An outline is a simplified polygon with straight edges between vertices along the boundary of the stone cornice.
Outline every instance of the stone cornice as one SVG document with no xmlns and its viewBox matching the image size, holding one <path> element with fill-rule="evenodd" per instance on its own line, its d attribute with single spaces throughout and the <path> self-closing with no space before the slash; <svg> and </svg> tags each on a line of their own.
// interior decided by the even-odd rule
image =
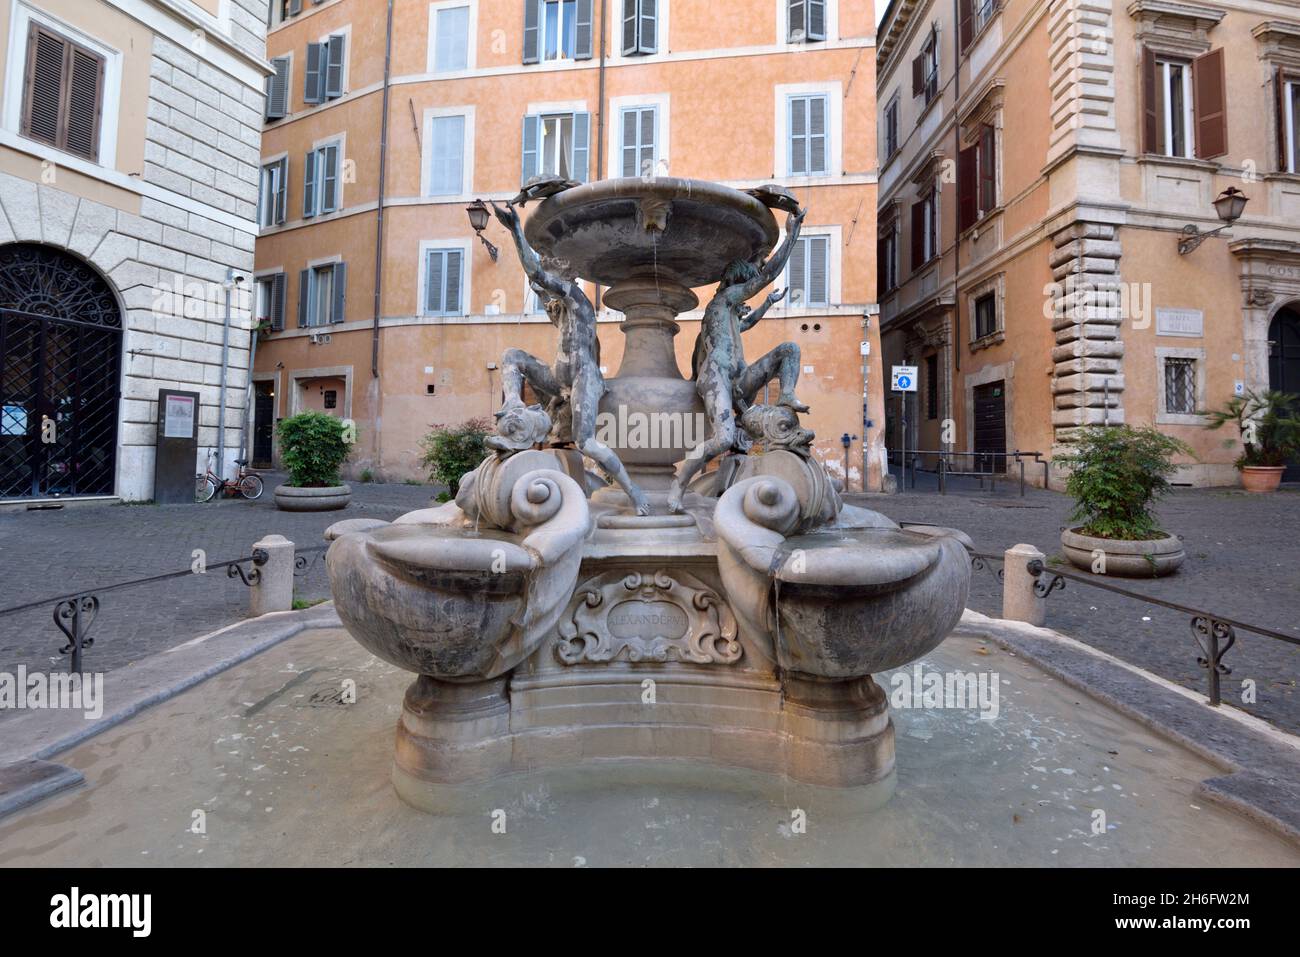
<svg viewBox="0 0 1300 957">
<path fill-rule="evenodd" d="M 1226 16 L 1226 11 L 1220 8 L 1197 3 L 1177 2 L 1173 0 L 1134 0 L 1127 8 L 1128 15 L 1133 18 L 1145 23 L 1155 24 L 1160 21 L 1171 21 L 1180 28 L 1198 31 L 1209 31 Z"/>
<path fill-rule="evenodd" d="M 881 23 L 883 31 L 877 35 L 877 67 L 879 72 L 883 69 L 893 49 L 898 45 L 910 22 L 923 0 L 892 0 Z"/>
</svg>

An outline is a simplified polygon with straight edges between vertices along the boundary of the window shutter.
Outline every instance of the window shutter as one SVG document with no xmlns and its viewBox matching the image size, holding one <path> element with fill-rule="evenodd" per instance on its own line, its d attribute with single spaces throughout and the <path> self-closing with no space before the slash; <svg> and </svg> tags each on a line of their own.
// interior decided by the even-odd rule
<svg viewBox="0 0 1300 957">
<path fill-rule="evenodd" d="M 808 40 L 824 40 L 826 36 L 825 0 L 807 0 L 807 20 L 806 35 Z"/>
<path fill-rule="evenodd" d="M 637 40 L 637 51 L 644 54 L 653 54 L 657 52 L 657 0 L 639 0 L 640 13 Z"/>
<path fill-rule="evenodd" d="M 276 72 L 268 78 L 266 110 L 266 120 L 284 118 L 288 112 L 288 98 L 290 59 L 286 57 L 278 57 L 271 61 Z"/>
<path fill-rule="evenodd" d="M 990 212 L 997 205 L 996 174 L 996 135 L 993 126 L 984 126 L 981 131 L 979 162 L 979 209 L 981 214 Z"/>
<path fill-rule="evenodd" d="M 446 262 L 446 268 L 444 310 L 448 315 L 459 315 L 462 311 L 461 305 L 462 261 L 462 250 L 449 250 L 445 252 Z"/>
<path fill-rule="evenodd" d="M 823 237 L 809 237 L 808 296 L 808 304 L 823 305 L 829 304 L 829 238 Z"/>
<path fill-rule="evenodd" d="M 32 23 L 28 37 L 25 86 L 25 99 L 22 117 L 22 131 L 24 135 L 56 145 L 58 141 L 67 49 L 67 42 Z"/>
<path fill-rule="evenodd" d="M 280 331 L 284 330 L 286 296 L 286 274 L 281 272 L 273 275 L 271 281 L 270 311 L 271 327 L 272 331 Z"/>
<path fill-rule="evenodd" d="M 536 115 L 527 115 L 523 117 L 522 136 L 522 158 L 521 185 L 539 173 L 539 137 L 540 117 Z"/>
<path fill-rule="evenodd" d="M 655 154 L 656 150 L 658 110 L 654 106 L 640 110 L 640 153 L 638 163 L 640 174 L 652 176 L 657 174 Z"/>
<path fill-rule="evenodd" d="M 316 213 L 316 192 L 317 160 L 318 155 L 316 151 L 310 151 L 305 154 L 304 169 L 303 218 L 312 218 Z"/>
<path fill-rule="evenodd" d="M 288 174 L 288 160 L 287 156 L 279 160 L 279 168 L 277 186 L 274 201 L 274 222 L 278 225 L 284 224 L 286 220 Z"/>
<path fill-rule="evenodd" d="M 102 58 L 75 45 L 70 45 L 69 72 L 65 143 L 66 150 L 95 160 L 98 155 L 100 121 L 102 101 L 104 62 Z"/>
<path fill-rule="evenodd" d="M 639 160 L 638 138 L 639 126 L 637 122 L 637 111 L 629 109 L 622 112 L 622 177 L 633 177 L 639 174 L 638 164 Z"/>
<path fill-rule="evenodd" d="M 789 261 L 788 274 L 788 285 L 791 291 L 790 296 L 790 305 L 795 308 L 802 308 L 807 306 L 809 297 L 808 280 L 808 269 L 809 247 L 810 241 L 808 237 L 801 237 L 796 240 L 796 244 Z"/>
<path fill-rule="evenodd" d="M 591 59 L 593 44 L 593 0 L 577 0 L 576 5 L 575 36 L 575 48 L 574 59 Z"/>
<path fill-rule="evenodd" d="M 1274 67 L 1274 97 L 1276 140 L 1276 153 L 1277 169 L 1280 173 L 1289 171 L 1290 165 L 1290 159 L 1287 154 L 1287 101 L 1286 78 L 1281 67 Z M 1300 135 L 1300 130 L 1296 130 L 1297 135 Z"/>
<path fill-rule="evenodd" d="M 957 184 L 958 188 L 958 232 L 964 231 L 975 223 L 978 218 L 978 145 L 958 150 Z"/>
<path fill-rule="evenodd" d="M 436 44 L 434 67 L 437 72 L 446 72 L 464 70 L 468 64 L 468 48 L 470 40 L 468 34 L 468 7 L 455 7 L 438 11 L 436 22 Z"/>
<path fill-rule="evenodd" d="M 807 5 L 806 0 L 789 0 L 788 7 L 787 40 L 792 43 L 802 42 L 807 39 Z"/>
<path fill-rule="evenodd" d="M 1158 148 L 1158 133 L 1160 126 L 1160 118 L 1157 113 L 1156 85 L 1157 69 L 1155 53 L 1150 48 L 1144 48 L 1142 59 L 1142 87 L 1143 109 L 1142 145 L 1144 153 L 1156 153 Z"/>
<path fill-rule="evenodd" d="M 523 64 L 530 64 L 539 62 L 540 40 L 540 16 L 541 0 L 524 0 Z"/>
<path fill-rule="evenodd" d="M 443 312 L 443 279 L 444 275 L 443 262 L 444 252 L 440 250 L 427 250 L 426 255 L 425 284 L 425 313 L 430 314 L 438 314 Z"/>
<path fill-rule="evenodd" d="M 311 289 L 312 283 L 312 269 L 305 269 L 300 271 L 298 311 L 298 325 L 300 328 L 309 326 Z"/>
<path fill-rule="evenodd" d="M 296 16 L 301 12 L 302 6 L 302 0 L 288 0 L 288 12 L 289 16 Z"/>
<path fill-rule="evenodd" d="M 590 114 L 586 112 L 573 114 L 573 128 L 572 149 L 570 159 L 570 167 L 574 180 L 583 183 L 588 182 L 589 172 L 590 132 Z"/>
<path fill-rule="evenodd" d="M 914 97 L 919 95 L 923 92 L 925 84 L 925 55 L 922 53 L 913 59 L 912 64 L 912 93 Z"/>
<path fill-rule="evenodd" d="M 340 262 L 333 265 L 333 295 L 334 299 L 331 320 L 334 324 L 345 322 L 347 266 L 346 262 Z"/>
<path fill-rule="evenodd" d="M 827 97 L 817 96 L 809 99 L 808 111 L 809 133 L 809 159 L 807 173 L 827 173 L 827 125 L 826 121 Z"/>
<path fill-rule="evenodd" d="M 345 56 L 346 37 L 342 35 L 332 35 L 326 45 L 325 84 L 324 98 L 337 98 L 343 96 L 343 79 Z"/>
<path fill-rule="evenodd" d="M 306 53 L 306 63 L 304 73 L 304 92 L 303 97 L 304 103 L 311 104 L 321 103 L 322 97 L 323 46 L 319 43 L 308 43 Z"/>
<path fill-rule="evenodd" d="M 320 208 L 318 212 L 322 213 L 335 212 L 338 207 L 337 187 L 339 159 L 339 149 L 337 145 L 329 145 L 322 150 L 319 174 L 322 182 Z"/>
<path fill-rule="evenodd" d="M 911 210 L 911 267 L 913 272 L 919 269 L 925 262 L 924 250 L 925 244 L 926 219 L 923 200 L 913 203 Z"/>
<path fill-rule="evenodd" d="M 1192 63 L 1195 128 L 1195 153 L 1198 158 L 1208 159 L 1224 155 L 1228 152 L 1226 105 L 1226 81 L 1223 48 L 1217 48 L 1194 59 Z"/>
<path fill-rule="evenodd" d="M 429 189 L 431 195 L 455 195 L 463 192 L 464 116 L 434 117 L 431 124 Z"/>
<path fill-rule="evenodd" d="M 635 54 L 639 52 L 638 33 L 638 26 L 640 15 L 640 0 L 623 0 L 623 29 L 621 51 L 624 56 Z"/>
<path fill-rule="evenodd" d="M 889 291 L 887 285 L 887 275 L 886 264 L 888 256 L 888 242 L 887 235 L 879 237 L 877 244 L 876 273 L 876 296 L 877 300 L 884 294 Z"/>
<path fill-rule="evenodd" d="M 958 23 L 959 48 L 962 53 L 969 47 L 973 36 L 973 0 L 958 0 Z"/>
<path fill-rule="evenodd" d="M 803 97 L 794 97 L 789 100 L 790 159 L 789 174 L 794 175 L 808 174 L 808 99 Z"/>
</svg>

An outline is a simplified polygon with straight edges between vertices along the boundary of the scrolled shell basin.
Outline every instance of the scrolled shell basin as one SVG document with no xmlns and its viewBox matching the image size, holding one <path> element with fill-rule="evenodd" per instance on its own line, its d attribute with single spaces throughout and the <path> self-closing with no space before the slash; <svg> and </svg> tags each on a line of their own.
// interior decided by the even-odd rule
<svg viewBox="0 0 1300 957">
<path fill-rule="evenodd" d="M 782 667 L 799 673 L 839 680 L 879 673 L 906 664 L 932 651 L 959 622 L 969 592 L 970 562 L 967 551 L 956 537 L 935 537 L 892 528 L 828 529 L 786 539 L 781 549 L 789 555 L 778 570 L 773 596 L 780 625 L 777 640 L 777 657 Z"/>
<path fill-rule="evenodd" d="M 717 283 L 728 263 L 766 254 L 775 244 L 780 233 L 771 210 L 749 194 L 716 183 L 671 177 L 635 178 L 606 179 L 570 189 L 546 199 L 527 220 L 524 231 L 530 244 L 544 255 L 568 262 L 580 277 L 611 286 L 633 277 L 654 275 L 689 288 Z M 647 229 L 647 223 L 665 215 L 663 230 Z"/>
<path fill-rule="evenodd" d="M 392 525 L 370 531 L 345 533 L 332 543 L 325 559 L 338 615 L 353 637 L 374 655 L 404 670 L 449 681 L 483 679 L 515 665 L 504 646 L 512 634 L 511 621 L 523 611 L 531 557 L 509 533 L 423 525 Z"/>
</svg>

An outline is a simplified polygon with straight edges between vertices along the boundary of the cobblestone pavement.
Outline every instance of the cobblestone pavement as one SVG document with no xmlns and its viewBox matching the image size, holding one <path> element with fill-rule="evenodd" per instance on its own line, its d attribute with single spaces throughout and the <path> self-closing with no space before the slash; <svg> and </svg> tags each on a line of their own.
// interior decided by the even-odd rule
<svg viewBox="0 0 1300 957">
<path fill-rule="evenodd" d="M 1300 637 L 1300 487 L 1290 485 L 1271 495 L 1254 495 L 1231 489 L 1176 489 L 1158 510 L 1164 528 L 1183 537 L 1187 560 L 1177 574 L 1161 579 L 1107 579 L 1121 587 Z M 973 479 L 951 480 L 959 487 L 943 497 L 937 494 L 933 476 L 921 474 L 915 490 L 889 496 L 849 496 L 850 501 L 873 508 L 898 521 L 928 522 L 958 528 L 970 534 L 979 551 L 997 554 L 1018 543 L 1033 544 L 1052 559 L 1063 560 L 1059 534 L 1073 502 L 1062 494 L 1029 488 L 1022 499 L 1014 483 L 1001 483 L 994 493 L 979 490 Z M 1207 689 L 1207 672 L 1196 664 L 1197 649 L 1190 629 L 1190 616 L 1070 581 L 1049 596 L 1046 625 L 1200 693 Z M 1236 643 L 1222 659 L 1233 671 L 1223 679 L 1223 699 L 1294 733 L 1300 733 L 1300 647 L 1239 630 Z M 974 571 L 969 606 L 985 615 L 1001 614 L 1001 586 L 992 570 Z M 1255 682 L 1256 703 L 1242 702 L 1242 681 Z"/>
<path fill-rule="evenodd" d="M 353 484 L 353 503 L 345 513 L 289 513 L 276 510 L 270 491 L 278 477 L 268 474 L 268 491 L 260 502 L 225 501 L 202 506 L 103 506 L 0 514 L 0 609 L 88 588 L 189 568 L 194 548 L 203 548 L 210 564 L 250 554 L 252 543 L 267 533 L 280 533 L 305 548 L 320 545 L 323 528 L 343 517 L 391 518 L 426 504 L 437 489 L 427 486 Z M 1290 487 L 1268 497 L 1227 490 L 1177 490 L 1160 510 L 1165 526 L 1184 537 L 1188 560 L 1177 575 L 1159 580 L 1124 580 L 1123 587 L 1300 636 L 1300 488 Z M 104 594 L 85 663 L 89 669 L 109 671 L 240 619 L 247 613 L 247 589 L 219 571 Z M 1185 686 L 1203 691 L 1206 675 L 1198 666 L 1188 618 L 1179 613 L 1072 582 L 1049 598 L 1048 625 Z M 969 533 L 981 551 L 996 553 L 1024 541 L 1052 556 L 1060 554 L 1059 531 L 1069 513 L 1069 501 L 1060 494 L 1029 488 L 1023 500 L 1009 482 L 990 492 L 958 479 L 947 497 L 924 489 L 933 478 L 922 474 L 918 489 L 893 496 L 849 497 L 899 520 L 951 525 Z M 1234 670 L 1224 683 L 1225 698 L 1287 730 L 1300 733 L 1300 648 L 1244 632 L 1223 660 Z M 64 641 L 50 619 L 51 607 L 0 617 L 0 670 L 65 668 L 67 659 L 57 653 Z M 969 605 L 984 614 L 999 614 L 1002 590 L 991 571 L 976 571 Z M 329 597 L 323 563 L 317 559 L 297 583 L 297 596 L 309 600 Z M 1239 701 L 1243 679 L 1255 681 L 1257 702 Z"/>
<path fill-rule="evenodd" d="M 281 534 L 303 549 L 323 545 L 323 529 L 343 518 L 374 517 L 387 520 L 428 504 L 438 487 L 352 483 L 353 501 L 344 512 L 289 513 L 277 509 L 271 492 L 284 476 L 265 472 L 266 490 L 260 500 L 227 499 L 200 505 L 161 506 L 149 505 L 76 506 L 54 511 L 0 512 L 0 609 L 87 589 L 190 568 L 194 549 L 204 550 L 208 565 L 250 555 L 253 543 L 268 534 Z M 109 671 L 241 619 L 247 614 L 248 590 L 222 568 L 206 573 L 105 593 L 89 636 L 96 642 L 84 655 L 87 670 Z M 0 670 L 67 668 L 67 657 L 57 653 L 65 641 L 51 620 L 52 604 L 0 618 Z M 323 559 L 317 557 L 295 583 L 295 596 L 307 600 L 330 597 Z"/>
</svg>

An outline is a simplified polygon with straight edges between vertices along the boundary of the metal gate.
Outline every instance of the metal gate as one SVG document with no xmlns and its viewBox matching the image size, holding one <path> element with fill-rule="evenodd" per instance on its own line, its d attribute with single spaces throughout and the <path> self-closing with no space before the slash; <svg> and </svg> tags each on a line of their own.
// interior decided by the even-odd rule
<svg viewBox="0 0 1300 957">
<path fill-rule="evenodd" d="M 111 494 L 114 490 L 122 332 L 121 313 L 108 283 L 86 264 L 61 251 L 40 245 L 20 243 L 0 246 L 0 498 Z"/>
</svg>

